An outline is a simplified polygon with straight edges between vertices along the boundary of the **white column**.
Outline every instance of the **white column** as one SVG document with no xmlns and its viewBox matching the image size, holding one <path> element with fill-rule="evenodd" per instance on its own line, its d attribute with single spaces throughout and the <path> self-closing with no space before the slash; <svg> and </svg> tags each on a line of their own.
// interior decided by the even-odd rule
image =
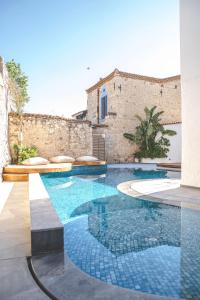
<svg viewBox="0 0 200 300">
<path fill-rule="evenodd" d="M 186 185 L 196 187 L 200 187 L 200 0 L 180 0 L 180 24 L 181 46 L 181 73 L 182 95 L 182 185 Z"/>
</svg>

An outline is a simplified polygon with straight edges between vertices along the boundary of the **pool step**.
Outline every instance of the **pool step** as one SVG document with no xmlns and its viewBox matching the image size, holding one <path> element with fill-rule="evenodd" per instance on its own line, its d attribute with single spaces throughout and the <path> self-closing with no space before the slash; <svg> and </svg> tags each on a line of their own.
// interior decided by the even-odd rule
<svg viewBox="0 0 200 300">
<path fill-rule="evenodd" d="M 23 182 L 28 181 L 28 174 L 21 174 L 7 173 L 3 173 L 3 181 L 10 182 Z"/>
</svg>

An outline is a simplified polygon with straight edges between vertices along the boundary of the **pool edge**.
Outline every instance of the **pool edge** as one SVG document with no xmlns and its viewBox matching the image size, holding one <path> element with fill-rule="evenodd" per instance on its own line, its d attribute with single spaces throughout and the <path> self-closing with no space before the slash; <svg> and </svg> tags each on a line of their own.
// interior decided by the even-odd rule
<svg viewBox="0 0 200 300">
<path fill-rule="evenodd" d="M 64 251 L 64 227 L 51 203 L 50 198 L 43 183 L 39 173 L 29 174 L 29 195 L 31 227 L 31 249 L 32 255 L 36 255 L 44 253 L 48 253 L 58 251 Z"/>
</svg>

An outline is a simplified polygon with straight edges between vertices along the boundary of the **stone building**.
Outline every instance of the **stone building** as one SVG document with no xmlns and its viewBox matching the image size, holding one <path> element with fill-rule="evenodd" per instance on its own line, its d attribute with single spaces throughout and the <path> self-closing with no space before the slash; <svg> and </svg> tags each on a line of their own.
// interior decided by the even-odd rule
<svg viewBox="0 0 200 300">
<path fill-rule="evenodd" d="M 105 138 L 105 158 L 109 163 L 122 162 L 133 162 L 134 158 L 133 154 L 136 149 L 136 147 L 123 137 L 123 133 L 128 132 L 134 132 L 138 122 L 135 115 L 144 116 L 144 106 L 151 107 L 156 105 L 158 110 L 164 110 L 162 121 L 166 124 L 181 123 L 181 96 L 180 77 L 179 75 L 162 79 L 123 72 L 116 69 L 105 78 L 101 79 L 87 90 L 88 99 L 87 100 L 87 120 L 91 121 L 93 126 L 93 137 L 96 137 L 93 153 L 100 156 L 99 152 L 99 143 L 101 144 L 97 137 Z"/>
<path fill-rule="evenodd" d="M 84 110 L 80 111 L 72 115 L 73 120 L 74 119 L 81 120 L 87 120 L 87 110 Z"/>
</svg>

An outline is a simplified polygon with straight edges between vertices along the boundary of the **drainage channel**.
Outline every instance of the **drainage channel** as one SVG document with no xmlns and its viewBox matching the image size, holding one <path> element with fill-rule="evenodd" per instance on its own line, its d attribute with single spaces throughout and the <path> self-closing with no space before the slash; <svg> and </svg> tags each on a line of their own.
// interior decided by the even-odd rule
<svg viewBox="0 0 200 300">
<path fill-rule="evenodd" d="M 29 270 L 34 280 L 41 290 L 52 300 L 60 300 L 52 294 L 42 283 L 38 278 L 35 271 L 33 266 L 32 263 L 31 257 L 27 257 L 27 261 Z"/>
</svg>

